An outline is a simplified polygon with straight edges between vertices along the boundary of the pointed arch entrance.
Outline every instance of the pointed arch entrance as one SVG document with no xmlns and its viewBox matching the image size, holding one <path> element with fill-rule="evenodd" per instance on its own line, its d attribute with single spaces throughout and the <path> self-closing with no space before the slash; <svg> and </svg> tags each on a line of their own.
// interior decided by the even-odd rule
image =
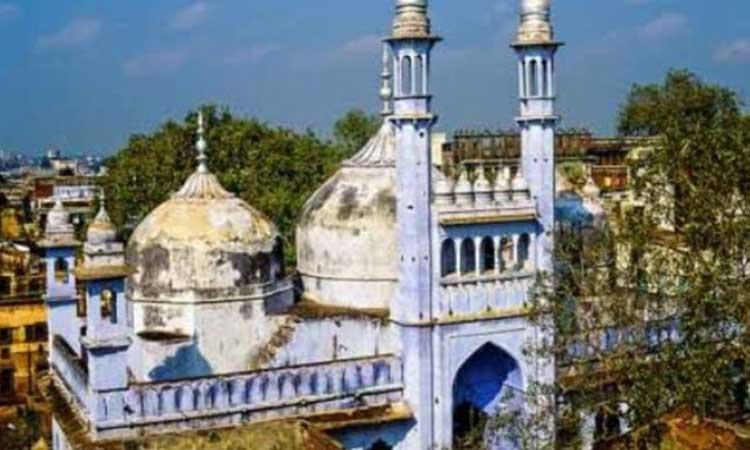
<svg viewBox="0 0 750 450">
<path fill-rule="evenodd" d="M 504 411 L 521 407 L 521 397 L 523 381 L 521 370 L 518 363 L 510 354 L 493 344 L 487 343 L 466 360 L 458 371 L 453 383 L 453 438 L 454 448 L 475 448 L 478 444 L 498 441 L 496 436 L 488 436 L 486 430 L 489 419 Z"/>
</svg>

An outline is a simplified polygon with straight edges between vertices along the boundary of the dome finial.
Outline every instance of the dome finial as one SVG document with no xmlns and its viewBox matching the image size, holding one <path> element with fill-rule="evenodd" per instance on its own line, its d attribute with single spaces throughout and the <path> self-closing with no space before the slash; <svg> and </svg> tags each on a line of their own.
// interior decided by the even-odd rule
<svg viewBox="0 0 750 450">
<path fill-rule="evenodd" d="M 87 242 L 91 244 L 98 244 L 111 243 L 116 241 L 116 229 L 112 223 L 106 209 L 106 198 L 104 190 L 100 188 L 99 197 L 99 211 L 89 226 L 87 232 Z"/>
<path fill-rule="evenodd" d="M 389 116 L 392 114 L 391 101 L 393 96 L 393 92 L 391 83 L 392 75 L 389 64 L 390 56 L 389 46 L 386 44 L 383 45 L 383 53 L 382 60 L 383 70 L 381 74 L 382 84 L 380 92 L 380 97 L 383 102 L 383 108 L 381 112 L 382 116 Z"/>
<path fill-rule="evenodd" d="M 198 169 L 199 173 L 207 173 L 208 171 L 206 163 L 207 159 L 206 152 L 207 148 L 207 144 L 205 138 L 204 117 L 202 109 L 198 114 L 198 140 L 196 146 L 197 151 L 198 149 L 198 155 L 197 160 L 199 164 Z"/>
</svg>

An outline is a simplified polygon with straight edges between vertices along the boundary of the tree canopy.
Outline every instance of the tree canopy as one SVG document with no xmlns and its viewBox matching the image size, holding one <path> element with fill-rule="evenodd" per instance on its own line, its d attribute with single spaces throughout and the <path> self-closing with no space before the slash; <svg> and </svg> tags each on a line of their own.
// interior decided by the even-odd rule
<svg viewBox="0 0 750 450">
<path fill-rule="evenodd" d="M 310 131 L 301 133 L 285 128 L 273 126 L 256 120 L 235 117 L 228 110 L 210 106 L 201 107 L 207 124 L 208 160 L 209 167 L 225 187 L 267 215 L 278 225 L 283 236 L 288 260 L 294 259 L 294 230 L 297 217 L 305 201 L 336 169 L 341 161 L 351 154 L 359 143 L 372 129 L 372 124 L 363 112 L 350 112 L 336 126 L 336 142 L 324 140 Z M 190 111 L 182 122 L 169 120 L 152 133 L 132 135 L 126 146 L 106 161 L 107 175 L 103 181 L 108 203 L 108 209 L 114 222 L 125 230 L 124 237 L 152 210 L 177 190 L 196 167 L 196 151 L 197 111 Z"/>
<path fill-rule="evenodd" d="M 562 431 L 581 427 L 583 416 L 598 417 L 593 424 L 599 439 L 623 432 L 623 422 L 634 428 L 643 448 L 658 448 L 659 431 L 651 427 L 663 416 L 684 407 L 703 417 L 739 417 L 749 410 L 748 383 L 750 376 L 750 165 L 750 128 L 737 94 L 726 88 L 707 83 L 688 71 L 670 71 L 663 83 L 633 87 L 620 111 L 619 130 L 624 134 L 654 137 L 649 145 L 631 153 L 632 199 L 611 205 L 607 226 L 599 228 L 562 227 L 557 236 L 555 277 L 532 301 L 533 316 L 539 325 L 555 333 L 555 341 L 534 351 L 557 357 L 558 371 L 556 393 L 564 400 L 558 416 Z M 563 432 L 559 448 L 575 448 L 581 435 Z"/>
<path fill-rule="evenodd" d="M 348 157 L 363 147 L 372 136 L 376 133 L 382 122 L 380 117 L 373 115 L 369 115 L 363 111 L 358 109 L 353 109 L 346 114 L 334 124 L 334 128 L 333 133 L 335 142 Z"/>
</svg>

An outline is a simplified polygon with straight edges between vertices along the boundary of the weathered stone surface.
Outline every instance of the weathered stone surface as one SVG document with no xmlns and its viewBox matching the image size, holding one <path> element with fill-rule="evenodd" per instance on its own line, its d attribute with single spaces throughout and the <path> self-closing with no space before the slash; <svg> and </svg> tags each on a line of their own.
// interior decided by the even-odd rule
<svg viewBox="0 0 750 450">
<path fill-rule="evenodd" d="M 397 260 L 396 244 L 395 147 L 392 124 L 386 122 L 373 139 L 311 197 L 305 207 L 297 231 L 298 255 L 298 267 L 306 294 L 319 303 L 345 307 L 387 309 L 395 292 Z"/>
</svg>

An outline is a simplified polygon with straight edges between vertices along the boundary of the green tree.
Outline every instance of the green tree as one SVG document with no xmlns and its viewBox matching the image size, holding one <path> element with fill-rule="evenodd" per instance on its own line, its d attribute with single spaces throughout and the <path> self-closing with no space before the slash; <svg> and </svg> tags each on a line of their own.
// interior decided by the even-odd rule
<svg viewBox="0 0 750 450">
<path fill-rule="evenodd" d="M 343 156 L 347 157 L 351 156 L 365 145 L 370 138 L 376 133 L 382 122 L 382 118 L 375 115 L 369 115 L 360 109 L 355 109 L 348 112 L 334 124 L 334 140 L 341 150 Z"/>
<path fill-rule="evenodd" d="M 581 416 L 598 416 L 599 437 L 620 432 L 618 419 L 625 419 L 641 438 L 640 448 L 656 448 L 660 433 L 654 426 L 659 418 L 680 408 L 689 408 L 701 417 L 738 417 L 748 409 L 748 379 L 750 375 L 750 212 L 750 127 L 734 91 L 707 83 L 687 71 L 671 71 L 662 84 L 634 86 L 620 112 L 619 128 L 622 133 L 653 137 L 653 146 L 633 156 L 631 188 L 636 201 L 622 203 L 610 216 L 607 227 L 596 229 L 571 224 L 561 227 L 556 246 L 556 271 L 554 279 L 544 283 L 530 305 L 537 324 L 554 332 L 557 338 L 546 347 L 532 349 L 540 354 L 555 356 L 559 366 L 555 389 L 565 401 L 558 412 L 558 425 L 580 425 Z M 558 441 L 560 448 L 575 448 L 572 438 Z"/>
<path fill-rule="evenodd" d="M 12 420 L 8 422 L 0 423 L 0 448 L 10 450 L 25 450 L 30 449 L 38 442 L 41 437 L 41 419 L 38 413 L 24 407 L 18 407 L 15 415 Z"/>
<path fill-rule="evenodd" d="M 295 253 L 293 236 L 296 219 L 306 199 L 334 172 L 343 156 L 335 145 L 317 138 L 312 132 L 298 133 L 288 129 L 269 125 L 253 119 L 239 119 L 226 110 L 207 105 L 202 108 L 207 122 L 207 132 L 209 167 L 218 177 L 224 186 L 269 216 L 279 227 L 284 239 L 288 259 L 292 262 Z M 124 229 L 123 238 L 152 210 L 175 192 L 195 169 L 197 155 L 195 147 L 197 124 L 197 112 L 190 112 L 183 122 L 168 121 L 151 134 L 133 135 L 126 146 L 106 161 L 107 173 L 103 183 L 107 195 L 109 211 L 114 221 Z"/>
</svg>

